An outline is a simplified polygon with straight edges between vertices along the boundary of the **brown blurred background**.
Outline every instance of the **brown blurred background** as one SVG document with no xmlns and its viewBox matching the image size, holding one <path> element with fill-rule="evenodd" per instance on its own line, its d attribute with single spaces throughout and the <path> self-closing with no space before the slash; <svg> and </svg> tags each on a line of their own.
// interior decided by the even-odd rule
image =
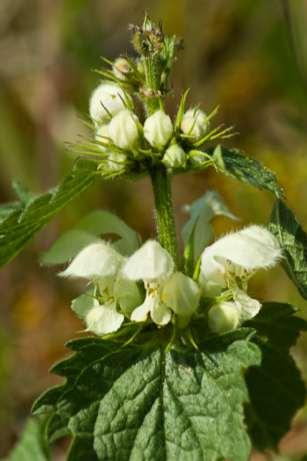
<svg viewBox="0 0 307 461">
<path fill-rule="evenodd" d="M 202 102 L 202 108 L 207 112 L 219 103 L 221 110 L 217 121 L 235 125 L 239 135 L 227 143 L 241 148 L 275 171 L 286 190 L 288 202 L 307 229 L 307 4 L 306 0 L 142 0 L 0 0 L 0 202 L 12 199 L 11 178 L 18 179 L 31 189 L 38 192 L 56 184 L 72 163 L 64 143 L 76 141 L 85 131 L 80 118 L 87 112 L 88 98 L 99 79 L 92 70 L 101 66 L 100 55 L 112 58 L 123 52 L 131 52 L 127 24 L 140 22 L 146 10 L 154 19 L 163 21 L 165 31 L 184 37 L 185 46 L 179 57 L 173 77 L 174 93 L 169 99 L 169 111 L 174 113 L 180 93 L 187 87 L 191 88 L 190 103 Z M 145 238 L 153 235 L 151 190 L 147 179 L 134 183 L 122 181 L 98 184 L 62 212 L 57 219 L 14 261 L 1 271 L 0 354 L 0 457 L 6 454 L 18 435 L 33 400 L 45 387 L 58 381 L 48 371 L 49 366 L 66 352 L 63 343 L 83 327 L 69 310 L 69 300 L 78 293 L 78 286 L 57 278 L 55 270 L 40 268 L 38 261 L 39 254 L 48 247 L 60 232 L 70 227 L 85 213 L 99 207 L 106 208 L 119 214 Z M 177 177 L 174 182 L 174 198 L 179 226 L 186 220 L 181 206 L 196 199 L 209 188 L 218 189 L 231 209 L 242 219 L 240 225 L 251 222 L 266 223 L 272 204 L 271 196 L 209 171 Z M 255 277 L 251 292 L 261 299 L 287 301 L 307 310 L 307 303 L 301 299 L 282 271 L 278 269 Z M 307 452 L 305 427 L 307 420 L 307 410 L 297 416 L 295 430 L 283 445 L 286 452 Z M 301 338 L 293 353 L 307 380 L 307 336 Z M 215 225 L 219 234 L 234 224 L 220 218 Z"/>
</svg>

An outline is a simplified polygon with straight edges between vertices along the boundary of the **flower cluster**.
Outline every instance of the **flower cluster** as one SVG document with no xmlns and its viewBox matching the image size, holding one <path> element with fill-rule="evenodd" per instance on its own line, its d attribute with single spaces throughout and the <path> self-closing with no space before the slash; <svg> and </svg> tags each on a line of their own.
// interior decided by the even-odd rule
<svg viewBox="0 0 307 461">
<path fill-rule="evenodd" d="M 186 328 L 192 320 L 198 317 L 206 318 L 211 332 L 219 334 L 238 328 L 241 324 L 257 315 L 261 307 L 261 303 L 247 294 L 248 280 L 255 271 L 262 268 L 266 269 L 275 265 L 281 257 L 281 250 L 275 237 L 265 228 L 254 225 L 223 237 L 204 249 L 201 255 L 199 270 L 193 278 L 176 269 L 174 261 L 168 252 L 155 240 L 148 240 L 129 257 L 124 257 L 108 243 L 102 240 L 92 243 L 81 250 L 61 275 L 65 277 L 74 277 L 86 279 L 91 283 L 88 292 L 75 300 L 74 310 L 81 310 L 88 330 L 100 335 L 117 331 L 126 320 L 134 322 L 153 323 L 161 327 L 171 322 L 179 328 Z"/>
</svg>

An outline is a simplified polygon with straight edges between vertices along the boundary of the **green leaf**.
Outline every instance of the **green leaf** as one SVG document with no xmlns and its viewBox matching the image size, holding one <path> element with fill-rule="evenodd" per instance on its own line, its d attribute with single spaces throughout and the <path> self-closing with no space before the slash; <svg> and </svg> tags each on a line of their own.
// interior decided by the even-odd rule
<svg viewBox="0 0 307 461">
<path fill-rule="evenodd" d="M 140 240 L 138 234 L 128 226 L 125 222 L 115 215 L 107 211 L 101 210 L 96 210 L 86 216 L 71 230 L 61 235 L 53 244 L 49 250 L 42 255 L 41 259 L 41 263 L 45 265 L 62 264 L 68 262 L 80 252 L 84 248 L 88 245 L 100 240 L 100 236 L 108 234 L 115 234 L 121 238 L 112 244 L 119 252 L 125 255 L 129 255 L 135 251 L 139 246 Z"/>
<path fill-rule="evenodd" d="M 186 259 L 190 260 L 190 265 L 194 266 L 194 265 L 204 249 L 210 242 L 213 237 L 213 228 L 211 224 L 212 219 L 216 216 L 225 216 L 231 219 L 235 220 L 239 219 L 233 214 L 232 214 L 223 201 L 222 197 L 215 191 L 207 191 L 204 195 L 191 204 L 186 206 L 185 209 L 190 215 L 190 219 L 185 224 L 182 229 L 182 237 L 184 242 Z M 188 270 L 189 274 L 192 270 Z"/>
<path fill-rule="evenodd" d="M 246 323 L 257 329 L 258 335 L 259 335 L 268 339 L 270 343 L 282 350 L 289 351 L 290 347 L 295 344 L 301 331 L 305 331 L 307 327 L 307 322 L 302 318 L 295 316 L 297 310 L 291 305 L 286 303 L 266 302 L 258 315 L 253 319 Z"/>
<path fill-rule="evenodd" d="M 115 461 L 132 460 L 168 461 L 192 459 L 202 461 L 217 461 L 226 458 L 230 461 L 248 461 L 251 447 L 243 419 L 244 409 L 248 396 L 242 372 L 250 366 L 259 363 L 259 350 L 251 341 L 241 339 L 230 343 L 217 342 L 207 343 L 205 351 L 174 351 L 165 352 L 163 348 L 127 347 L 121 348 L 114 342 L 92 338 L 70 341 L 69 346 L 76 351 L 75 355 L 57 364 L 53 371 L 67 378 L 66 383 L 45 393 L 34 405 L 34 412 L 48 411 L 52 414 L 47 432 L 52 440 L 64 433 L 70 433 L 73 439 L 68 460 L 74 461 L 101 460 Z"/>
<path fill-rule="evenodd" d="M 17 210 L 21 208 L 21 206 L 20 202 L 8 202 L 10 203 L 5 203 L 0 205 L 0 223 L 4 220 L 11 214 L 12 214 Z"/>
<path fill-rule="evenodd" d="M 73 440 L 69 452 L 68 461 L 89 461 L 87 460 L 95 461 L 99 459 L 94 449 L 94 428 L 99 408 L 99 401 L 96 401 L 86 409 L 82 410 L 70 419 L 69 426 L 70 431 L 73 436 Z"/>
<path fill-rule="evenodd" d="M 74 198 L 87 188 L 92 184 L 96 175 L 96 165 L 94 162 L 78 160 L 75 164 L 72 170 L 58 187 L 44 194 L 32 198 L 23 206 L 8 214 L 6 218 L 0 221 L 0 265 L 3 265 L 13 259 L 22 249 L 31 238 L 57 213 Z"/>
<path fill-rule="evenodd" d="M 257 351 L 245 343 L 234 343 L 225 351 L 212 351 L 209 356 L 201 352 L 181 353 L 175 352 L 165 353 L 160 350 L 154 351 L 130 367 L 114 384 L 106 396 L 101 401 L 95 427 L 94 446 L 100 460 L 120 460 L 124 459 L 139 460 L 181 460 L 190 459 L 212 461 L 226 458 L 230 461 L 248 460 L 250 444 L 243 422 L 243 403 L 247 398 L 244 381 L 241 374 L 242 369 L 256 361 Z"/>
<path fill-rule="evenodd" d="M 121 312 L 127 317 L 130 318 L 132 312 L 136 307 L 141 305 L 144 301 L 145 297 L 145 291 L 141 284 L 134 281 L 129 280 L 123 277 L 117 277 L 116 281 L 114 285 L 114 297 L 119 304 Z"/>
<path fill-rule="evenodd" d="M 235 178 L 252 186 L 272 192 L 278 197 L 282 197 L 283 193 L 282 189 L 278 183 L 277 179 L 274 173 L 273 173 L 256 160 L 246 156 L 236 149 L 229 149 L 218 145 L 214 150 L 208 151 L 214 161 L 214 165 L 217 170 L 222 173 Z"/>
<path fill-rule="evenodd" d="M 283 251 L 284 258 L 282 261 L 283 266 L 287 273 L 298 289 L 303 298 L 307 299 L 307 235 L 302 228 L 293 213 L 282 200 L 278 200 L 273 209 L 269 226 L 270 231 L 275 235 L 279 242 Z"/>
<path fill-rule="evenodd" d="M 124 221 L 114 214 L 108 211 L 102 210 L 97 210 L 84 217 L 78 224 L 76 228 L 97 236 L 104 234 L 116 234 L 122 238 L 113 244 L 116 249 L 124 254 L 129 255 L 136 251 L 140 244 L 140 239 L 137 233 L 127 225 Z"/>
<path fill-rule="evenodd" d="M 305 397 L 305 387 L 295 363 L 289 352 L 290 347 L 295 344 L 300 331 L 307 331 L 307 321 L 294 316 L 295 309 L 288 304 L 272 303 L 265 303 L 259 315 L 246 324 L 256 329 L 258 333 L 253 339 L 262 352 L 262 362 L 260 367 L 253 367 L 249 369 L 246 376 L 250 397 L 250 403 L 247 408 L 247 414 L 250 433 L 255 447 L 261 450 L 268 448 L 275 448 L 283 435 L 289 430 L 291 421 L 297 410 L 303 406 Z"/>
<path fill-rule="evenodd" d="M 94 307 L 95 303 L 95 299 L 93 296 L 92 290 L 91 290 L 86 293 L 81 295 L 73 300 L 71 304 L 71 308 L 81 320 L 84 320 L 88 312 Z"/>
<path fill-rule="evenodd" d="M 44 252 L 40 259 L 40 263 L 44 265 L 51 265 L 62 264 L 70 260 L 80 252 L 84 248 L 88 245 L 95 242 L 101 240 L 94 235 L 88 233 L 81 230 L 74 229 L 61 235 L 53 244 L 48 251 Z"/>
<path fill-rule="evenodd" d="M 49 449 L 46 442 L 44 438 L 45 420 L 37 418 L 31 418 L 27 423 L 20 440 L 6 461 L 47 461 L 51 460 Z"/>
<path fill-rule="evenodd" d="M 140 354 L 138 350 L 130 349 L 126 349 L 124 353 L 120 350 L 118 343 L 94 338 L 84 338 L 68 342 L 66 346 L 78 353 L 55 364 L 51 371 L 67 378 L 67 381 L 62 385 L 52 388 L 44 393 L 34 404 L 33 409 L 34 413 L 40 413 L 51 412 L 51 416 L 48 423 L 46 430 L 48 437 L 51 442 L 69 433 L 68 424 L 71 418 L 81 412 L 87 409 L 94 403 L 100 400 L 105 393 L 111 388 L 113 383 L 129 365 Z M 75 438 L 79 439 L 79 432 L 75 434 Z M 83 434 L 80 428 L 80 438 Z M 82 419 L 82 423 L 87 424 Z"/>
</svg>

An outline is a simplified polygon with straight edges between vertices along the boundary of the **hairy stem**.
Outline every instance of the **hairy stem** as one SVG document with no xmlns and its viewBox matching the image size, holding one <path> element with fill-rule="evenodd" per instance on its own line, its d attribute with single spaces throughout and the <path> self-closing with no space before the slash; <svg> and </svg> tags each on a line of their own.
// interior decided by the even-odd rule
<svg viewBox="0 0 307 461">
<path fill-rule="evenodd" d="M 158 239 L 160 243 L 170 254 L 173 258 L 176 265 L 178 265 L 179 261 L 174 213 L 173 208 L 171 190 L 171 181 L 170 177 L 165 169 L 160 168 L 153 170 L 150 174 L 152 183 L 155 202 L 155 220 Z"/>
<path fill-rule="evenodd" d="M 145 78 L 147 87 L 147 91 L 150 93 L 146 97 L 146 101 L 145 105 L 146 105 L 147 114 L 150 115 L 161 108 L 161 98 L 158 96 L 159 92 L 159 86 L 160 84 L 159 73 L 157 69 L 156 70 L 157 64 L 155 61 L 154 57 L 150 56 L 145 58 L 144 64 L 145 66 Z"/>
</svg>

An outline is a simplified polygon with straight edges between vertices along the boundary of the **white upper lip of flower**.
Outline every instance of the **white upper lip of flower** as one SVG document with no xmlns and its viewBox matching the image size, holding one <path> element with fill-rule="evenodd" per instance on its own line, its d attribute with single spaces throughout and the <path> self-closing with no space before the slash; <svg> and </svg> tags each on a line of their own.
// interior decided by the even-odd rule
<svg viewBox="0 0 307 461">
<path fill-rule="evenodd" d="M 137 281 L 139 280 L 143 280 L 147 282 L 155 282 L 168 276 L 174 271 L 174 263 L 172 258 L 166 250 L 155 240 L 149 240 L 128 259 L 123 268 L 123 275 L 129 279 Z"/>
<path fill-rule="evenodd" d="M 278 262 L 281 257 L 281 250 L 278 242 L 271 232 L 261 226 L 253 225 L 237 232 L 226 235 L 205 249 L 201 257 L 200 283 L 201 283 L 208 296 L 216 294 L 227 286 L 227 279 L 232 276 L 242 276 L 244 273 L 249 274 L 258 269 L 272 267 Z"/>
<path fill-rule="evenodd" d="M 67 268 L 59 275 L 66 277 L 71 277 L 84 278 L 90 280 L 95 280 L 103 278 L 115 277 L 123 263 L 125 259 L 113 248 L 107 243 L 103 241 L 91 244 L 80 251 Z"/>
</svg>

